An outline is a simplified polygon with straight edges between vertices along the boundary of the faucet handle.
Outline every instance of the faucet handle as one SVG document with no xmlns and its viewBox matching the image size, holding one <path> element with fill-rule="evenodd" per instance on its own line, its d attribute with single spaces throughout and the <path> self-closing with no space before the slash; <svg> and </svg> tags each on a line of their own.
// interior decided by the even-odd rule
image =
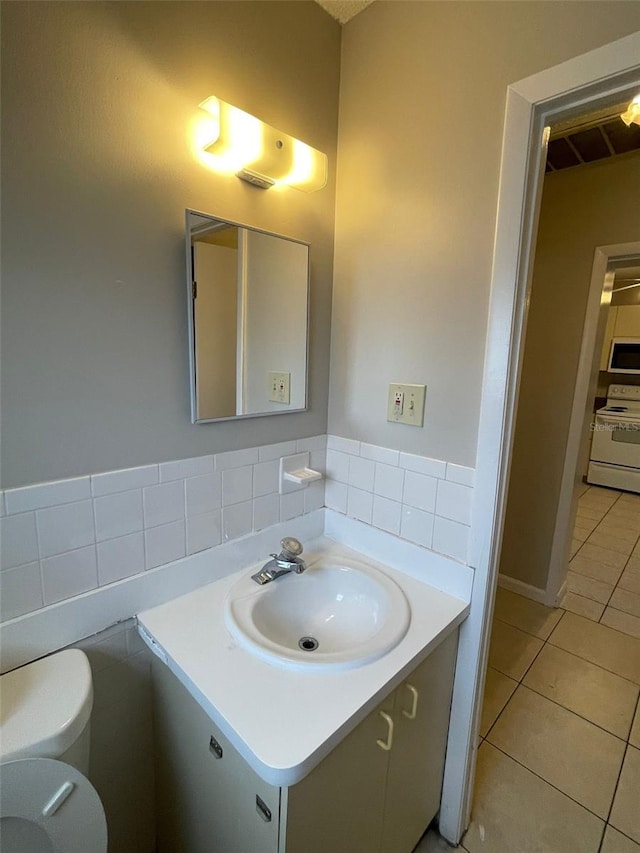
<svg viewBox="0 0 640 853">
<path fill-rule="evenodd" d="M 303 551 L 303 547 L 299 540 L 293 537 L 285 537 L 281 540 L 282 556 L 286 559 L 293 559 L 299 556 Z"/>
</svg>

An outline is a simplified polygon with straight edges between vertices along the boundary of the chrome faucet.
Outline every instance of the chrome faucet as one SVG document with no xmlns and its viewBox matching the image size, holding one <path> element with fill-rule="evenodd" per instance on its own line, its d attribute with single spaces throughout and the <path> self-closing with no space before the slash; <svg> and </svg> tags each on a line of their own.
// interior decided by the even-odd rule
<svg viewBox="0 0 640 853">
<path fill-rule="evenodd" d="M 261 570 L 252 576 L 252 580 L 261 585 L 268 583 L 284 575 L 293 572 L 300 574 L 305 571 L 307 567 L 305 562 L 299 556 L 303 551 L 303 546 L 298 540 L 292 537 L 286 537 L 281 540 L 281 551 L 279 555 L 271 554 L 272 559 L 263 566 Z"/>
</svg>

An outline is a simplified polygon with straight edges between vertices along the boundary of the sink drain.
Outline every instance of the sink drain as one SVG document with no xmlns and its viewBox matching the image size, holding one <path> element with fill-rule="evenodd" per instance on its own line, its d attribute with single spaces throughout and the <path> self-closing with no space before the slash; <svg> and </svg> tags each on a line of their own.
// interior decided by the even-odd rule
<svg viewBox="0 0 640 853">
<path fill-rule="evenodd" d="M 301 649 L 309 652 L 314 651 L 318 648 L 319 644 L 318 640 L 316 638 L 309 636 L 304 636 L 299 640 L 298 644 Z"/>
</svg>

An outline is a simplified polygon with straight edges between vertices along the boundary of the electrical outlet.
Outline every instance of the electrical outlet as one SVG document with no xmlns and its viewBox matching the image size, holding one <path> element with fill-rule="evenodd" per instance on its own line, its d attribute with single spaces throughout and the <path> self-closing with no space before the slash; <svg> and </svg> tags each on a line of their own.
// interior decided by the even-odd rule
<svg viewBox="0 0 640 853">
<path fill-rule="evenodd" d="M 286 372 L 268 372 L 268 387 L 269 401 L 286 404 L 290 404 L 290 373 Z"/>
<path fill-rule="evenodd" d="M 387 421 L 423 427 L 424 421 L 424 410 L 426 391 L 426 385 L 393 383 L 389 385 L 387 416 Z"/>
</svg>

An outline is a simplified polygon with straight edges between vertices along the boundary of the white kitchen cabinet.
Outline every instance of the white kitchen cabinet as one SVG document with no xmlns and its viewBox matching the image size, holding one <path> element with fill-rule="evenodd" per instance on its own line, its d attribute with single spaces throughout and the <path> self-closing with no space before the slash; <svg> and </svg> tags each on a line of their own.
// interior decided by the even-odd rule
<svg viewBox="0 0 640 853">
<path fill-rule="evenodd" d="M 631 337 L 636 338 L 640 337 L 640 305 L 622 305 L 617 307 L 614 330 L 614 337 Z"/>
<path fill-rule="evenodd" d="M 362 853 L 410 853 L 439 809 L 458 631 L 453 632 L 379 705 L 346 736 L 321 763 L 297 784 L 283 789 L 264 782 L 243 759 L 169 669 L 160 660 L 154 660 L 155 728 L 158 785 L 158 850 L 162 853 Z M 264 720 L 264 726 L 288 726 L 285 714 L 278 720 Z M 322 713 L 321 704 L 331 697 L 321 696 L 317 713 Z M 222 751 L 222 758 L 216 757 L 216 743 Z"/>
<path fill-rule="evenodd" d="M 617 306 L 610 306 L 608 310 L 606 329 L 604 337 L 600 363 L 600 370 L 605 372 L 608 368 L 609 360 L 612 339 L 623 337 L 640 338 L 640 305 L 621 305 Z"/>
<path fill-rule="evenodd" d="M 618 308 L 614 306 L 610 306 L 608 310 L 606 328 L 601 355 L 600 368 L 601 371 L 606 371 L 608 367 L 611 345 L 612 339 L 613 339 Z"/>
</svg>

